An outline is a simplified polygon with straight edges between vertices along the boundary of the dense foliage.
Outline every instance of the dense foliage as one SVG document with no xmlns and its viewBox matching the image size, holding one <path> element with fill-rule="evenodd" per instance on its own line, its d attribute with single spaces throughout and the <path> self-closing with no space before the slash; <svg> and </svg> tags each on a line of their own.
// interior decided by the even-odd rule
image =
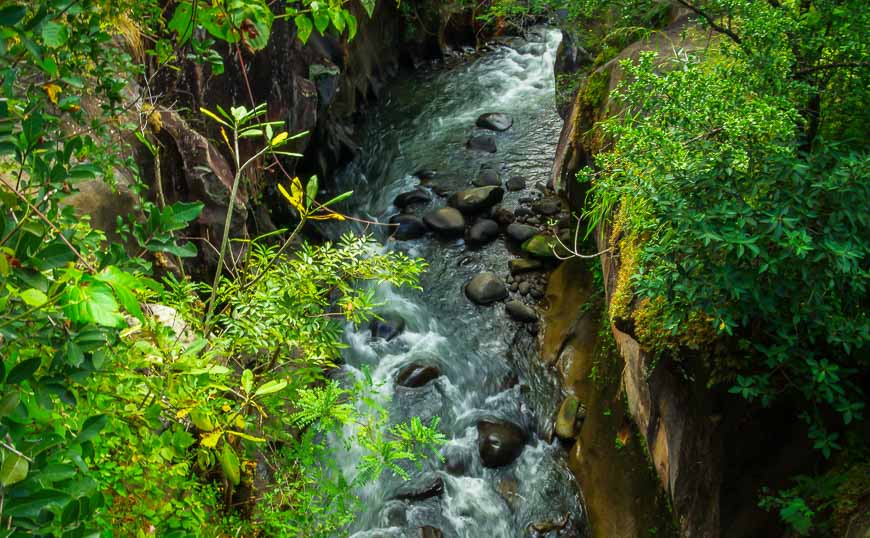
<svg viewBox="0 0 870 538">
<path fill-rule="evenodd" d="M 870 46 L 866 39 L 870 10 L 864 2 L 792 2 L 679 2 L 673 4 L 686 9 L 712 33 L 712 41 L 694 51 L 676 48 L 669 54 L 644 54 L 638 62 L 622 62 L 627 75 L 611 97 L 612 116 L 598 127 L 612 143 L 580 177 L 591 185 L 586 211 L 592 227 L 611 217 L 623 267 L 610 315 L 629 323 L 646 348 L 679 359 L 686 349 L 703 350 L 712 384 L 729 383 L 733 393 L 764 406 L 783 401 L 795 407 L 817 449 L 827 458 L 845 445 L 844 436 L 852 424 L 863 419 L 870 333 L 867 293 L 870 199 L 870 159 L 866 136 Z M 782 516 L 804 533 L 813 511 L 797 511 L 797 503 L 784 503 Z"/>
<path fill-rule="evenodd" d="M 142 88 L 158 69 L 171 69 L 178 58 L 194 58 L 220 73 L 223 60 L 212 46 L 219 41 L 255 50 L 265 47 L 275 18 L 293 18 L 303 41 L 314 29 L 355 35 L 357 22 L 344 2 L 293 2 L 271 7 L 262 0 L 121 3 L 101 0 L 47 0 L 26 3 L 4 2 L 0 14 L 0 418 L 0 536 L 328 535 L 346 528 L 357 508 L 353 491 L 387 469 L 404 474 L 398 463 L 415 460 L 442 441 L 432 424 L 411 423 L 389 426 L 387 415 L 374 402 L 371 379 L 346 387 L 325 376 L 339 357 L 343 323 L 368 321 L 374 306 L 366 282 L 414 286 L 425 265 L 400 254 L 379 254 L 368 238 L 345 237 L 338 243 L 290 248 L 305 220 L 343 218 L 323 203 L 316 202 L 317 179 L 288 178 L 282 190 L 300 218 L 298 227 L 253 240 L 231 238 L 229 224 L 244 172 L 262 161 L 288 156 L 281 148 L 291 139 L 282 122 L 266 122 L 262 105 L 201 112 L 218 125 L 235 172 L 219 254 L 219 268 L 211 285 L 187 279 L 181 259 L 197 255 L 197 248 L 183 237 L 185 227 L 199 217 L 203 204 L 148 199 L 147 178 L 140 178 L 131 145 L 139 142 L 158 158 L 161 150 L 153 134 L 155 103 Z M 132 173 L 138 213 L 120 217 L 116 230 L 98 230 L 73 208 L 79 188 Z M 342 438 L 364 449 L 355 475 L 346 478 L 335 462 Z M 240 152 L 240 140 L 257 141 L 251 154 Z M 375 3 L 363 1 L 370 15 Z"/>
</svg>

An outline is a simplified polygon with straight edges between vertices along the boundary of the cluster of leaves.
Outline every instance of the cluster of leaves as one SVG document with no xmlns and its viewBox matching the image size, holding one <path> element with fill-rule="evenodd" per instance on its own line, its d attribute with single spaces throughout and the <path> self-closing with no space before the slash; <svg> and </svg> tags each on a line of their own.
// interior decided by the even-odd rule
<svg viewBox="0 0 870 538">
<path fill-rule="evenodd" d="M 263 1 L 175 3 L 168 22 L 161 2 L 148 0 L 127 5 L 101 0 L 46 0 L 32 3 L 5 3 L 0 9 L 0 399 L 0 527 L 4 536 L 166 535 L 202 535 L 205 526 L 220 534 L 230 520 L 258 531 L 266 516 L 282 520 L 295 535 L 314 536 L 344 528 L 354 513 L 353 486 L 337 474 L 327 435 L 340 435 L 346 422 L 364 424 L 348 442 L 365 447 L 359 475 L 370 479 L 442 441 L 431 424 L 388 428 L 382 410 L 367 408 L 368 388 L 341 389 L 323 378 L 340 351 L 341 320 L 367 320 L 373 298 L 359 283 L 368 280 L 413 286 L 424 265 L 401 255 L 376 255 L 368 238 L 344 238 L 338 245 L 304 246 L 294 257 L 286 254 L 290 238 L 277 248 L 246 240 L 243 258 L 225 257 L 229 236 L 222 237 L 220 268 L 212 286 L 170 273 L 162 283 L 153 278 L 152 262 L 162 256 L 195 257 L 198 249 L 179 235 L 202 212 L 203 204 L 141 200 L 134 215 L 119 217 L 118 244 L 74 209 L 80 185 L 103 181 L 114 187 L 116 170 L 137 171 L 128 142 L 137 138 L 156 156 L 161 151 L 130 112 L 138 103 L 130 85 L 145 76 L 145 56 L 154 55 L 163 67 L 187 44 L 204 59 L 214 38 L 256 49 L 265 46 L 274 15 Z M 274 122 L 263 122 L 264 107 L 206 111 L 220 125 L 236 170 L 228 217 L 244 170 L 265 154 L 284 154 L 279 148 L 293 138 Z M 249 522 L 238 523 L 236 505 L 256 504 L 248 492 L 259 465 L 280 470 L 275 491 L 290 495 Z M 325 205 L 314 201 L 317 185 L 314 177 L 304 191 L 296 179 L 287 194 L 302 219 L 341 218 Z M 355 20 L 337 3 L 307 2 L 295 15 L 312 16 L 319 30 L 322 12 L 338 12 L 330 24 L 356 32 Z M 249 158 L 239 153 L 239 138 L 262 139 L 263 148 Z M 311 487 L 327 477 L 342 486 L 330 495 L 311 494 Z M 133 184 L 133 195 L 145 196 L 144 185 Z M 167 29 L 177 40 L 160 37 Z M 152 43 L 143 54 L 143 38 Z"/>
<path fill-rule="evenodd" d="M 720 342 L 712 360 L 713 382 L 733 382 L 730 392 L 766 406 L 777 400 L 793 402 L 815 446 L 827 458 L 840 447 L 844 429 L 863 418 L 870 323 L 867 315 L 870 185 L 870 159 L 866 139 L 867 109 L 854 104 L 866 100 L 870 51 L 862 30 L 870 20 L 870 10 L 863 2 L 711 2 L 677 2 L 695 13 L 717 36 L 701 53 L 678 50 L 664 58 L 650 52 L 622 65 L 628 76 L 611 99 L 620 113 L 598 126 L 613 143 L 579 179 L 592 183 L 586 210 L 592 227 L 611 217 L 619 222 L 620 244 L 636 253 L 627 280 L 628 292 L 643 308 L 629 314 L 648 348 L 675 356 L 685 346 L 713 348 L 711 341 L 691 337 L 709 334 Z M 808 514 L 796 501 L 788 503 L 789 522 L 797 524 Z"/>
</svg>

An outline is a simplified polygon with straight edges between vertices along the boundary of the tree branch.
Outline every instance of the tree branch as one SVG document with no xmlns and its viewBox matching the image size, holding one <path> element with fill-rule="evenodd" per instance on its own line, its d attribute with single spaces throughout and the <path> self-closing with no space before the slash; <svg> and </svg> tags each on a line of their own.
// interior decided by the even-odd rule
<svg viewBox="0 0 870 538">
<path fill-rule="evenodd" d="M 802 68 L 797 71 L 797 75 L 804 75 L 824 70 L 844 68 L 851 68 L 870 67 L 870 62 L 834 62 L 836 63 L 825 64 Z"/>
<path fill-rule="evenodd" d="M 731 30 L 716 23 L 713 17 L 696 6 L 684 0 L 675 0 L 681 5 L 689 9 L 696 14 L 705 19 L 712 29 L 727 36 L 733 41 L 742 47 L 743 45 L 742 39 L 735 33 Z"/>
</svg>

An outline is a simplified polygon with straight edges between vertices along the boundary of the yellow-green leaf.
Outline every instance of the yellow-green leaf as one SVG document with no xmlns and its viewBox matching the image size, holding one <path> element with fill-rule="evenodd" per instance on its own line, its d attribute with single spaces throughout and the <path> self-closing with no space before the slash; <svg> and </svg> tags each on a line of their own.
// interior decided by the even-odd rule
<svg viewBox="0 0 870 538">
<path fill-rule="evenodd" d="M 208 448 L 215 448 L 223 435 L 222 431 L 218 429 L 208 433 L 202 434 L 201 445 Z"/>
<path fill-rule="evenodd" d="M 218 458 L 222 469 L 225 475 L 231 484 L 236 485 L 240 484 L 240 462 L 234 450 L 228 443 L 224 443 Z"/>
<path fill-rule="evenodd" d="M 34 307 L 39 307 L 45 304 L 48 299 L 46 295 L 41 291 L 34 288 L 23 291 L 20 296 L 23 301 L 29 306 Z"/>
<path fill-rule="evenodd" d="M 196 427 L 203 431 L 209 432 L 214 430 L 214 425 L 211 419 L 205 411 L 198 409 L 191 409 L 190 416 L 191 420 Z"/>
<path fill-rule="evenodd" d="M 25 479 L 29 470 L 29 464 L 25 458 L 17 454 L 7 452 L 0 469 L 0 485 L 6 487 L 21 481 Z"/>
</svg>

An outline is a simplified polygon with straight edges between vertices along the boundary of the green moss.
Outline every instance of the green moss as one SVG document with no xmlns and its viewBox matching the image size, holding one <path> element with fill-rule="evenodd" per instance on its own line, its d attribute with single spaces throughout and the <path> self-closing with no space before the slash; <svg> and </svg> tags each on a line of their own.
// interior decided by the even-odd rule
<svg viewBox="0 0 870 538">
<path fill-rule="evenodd" d="M 581 90 L 580 103 L 587 108 L 598 108 L 604 101 L 608 94 L 609 88 L 610 74 L 609 70 L 593 71 L 586 79 L 586 81 Z"/>
</svg>

